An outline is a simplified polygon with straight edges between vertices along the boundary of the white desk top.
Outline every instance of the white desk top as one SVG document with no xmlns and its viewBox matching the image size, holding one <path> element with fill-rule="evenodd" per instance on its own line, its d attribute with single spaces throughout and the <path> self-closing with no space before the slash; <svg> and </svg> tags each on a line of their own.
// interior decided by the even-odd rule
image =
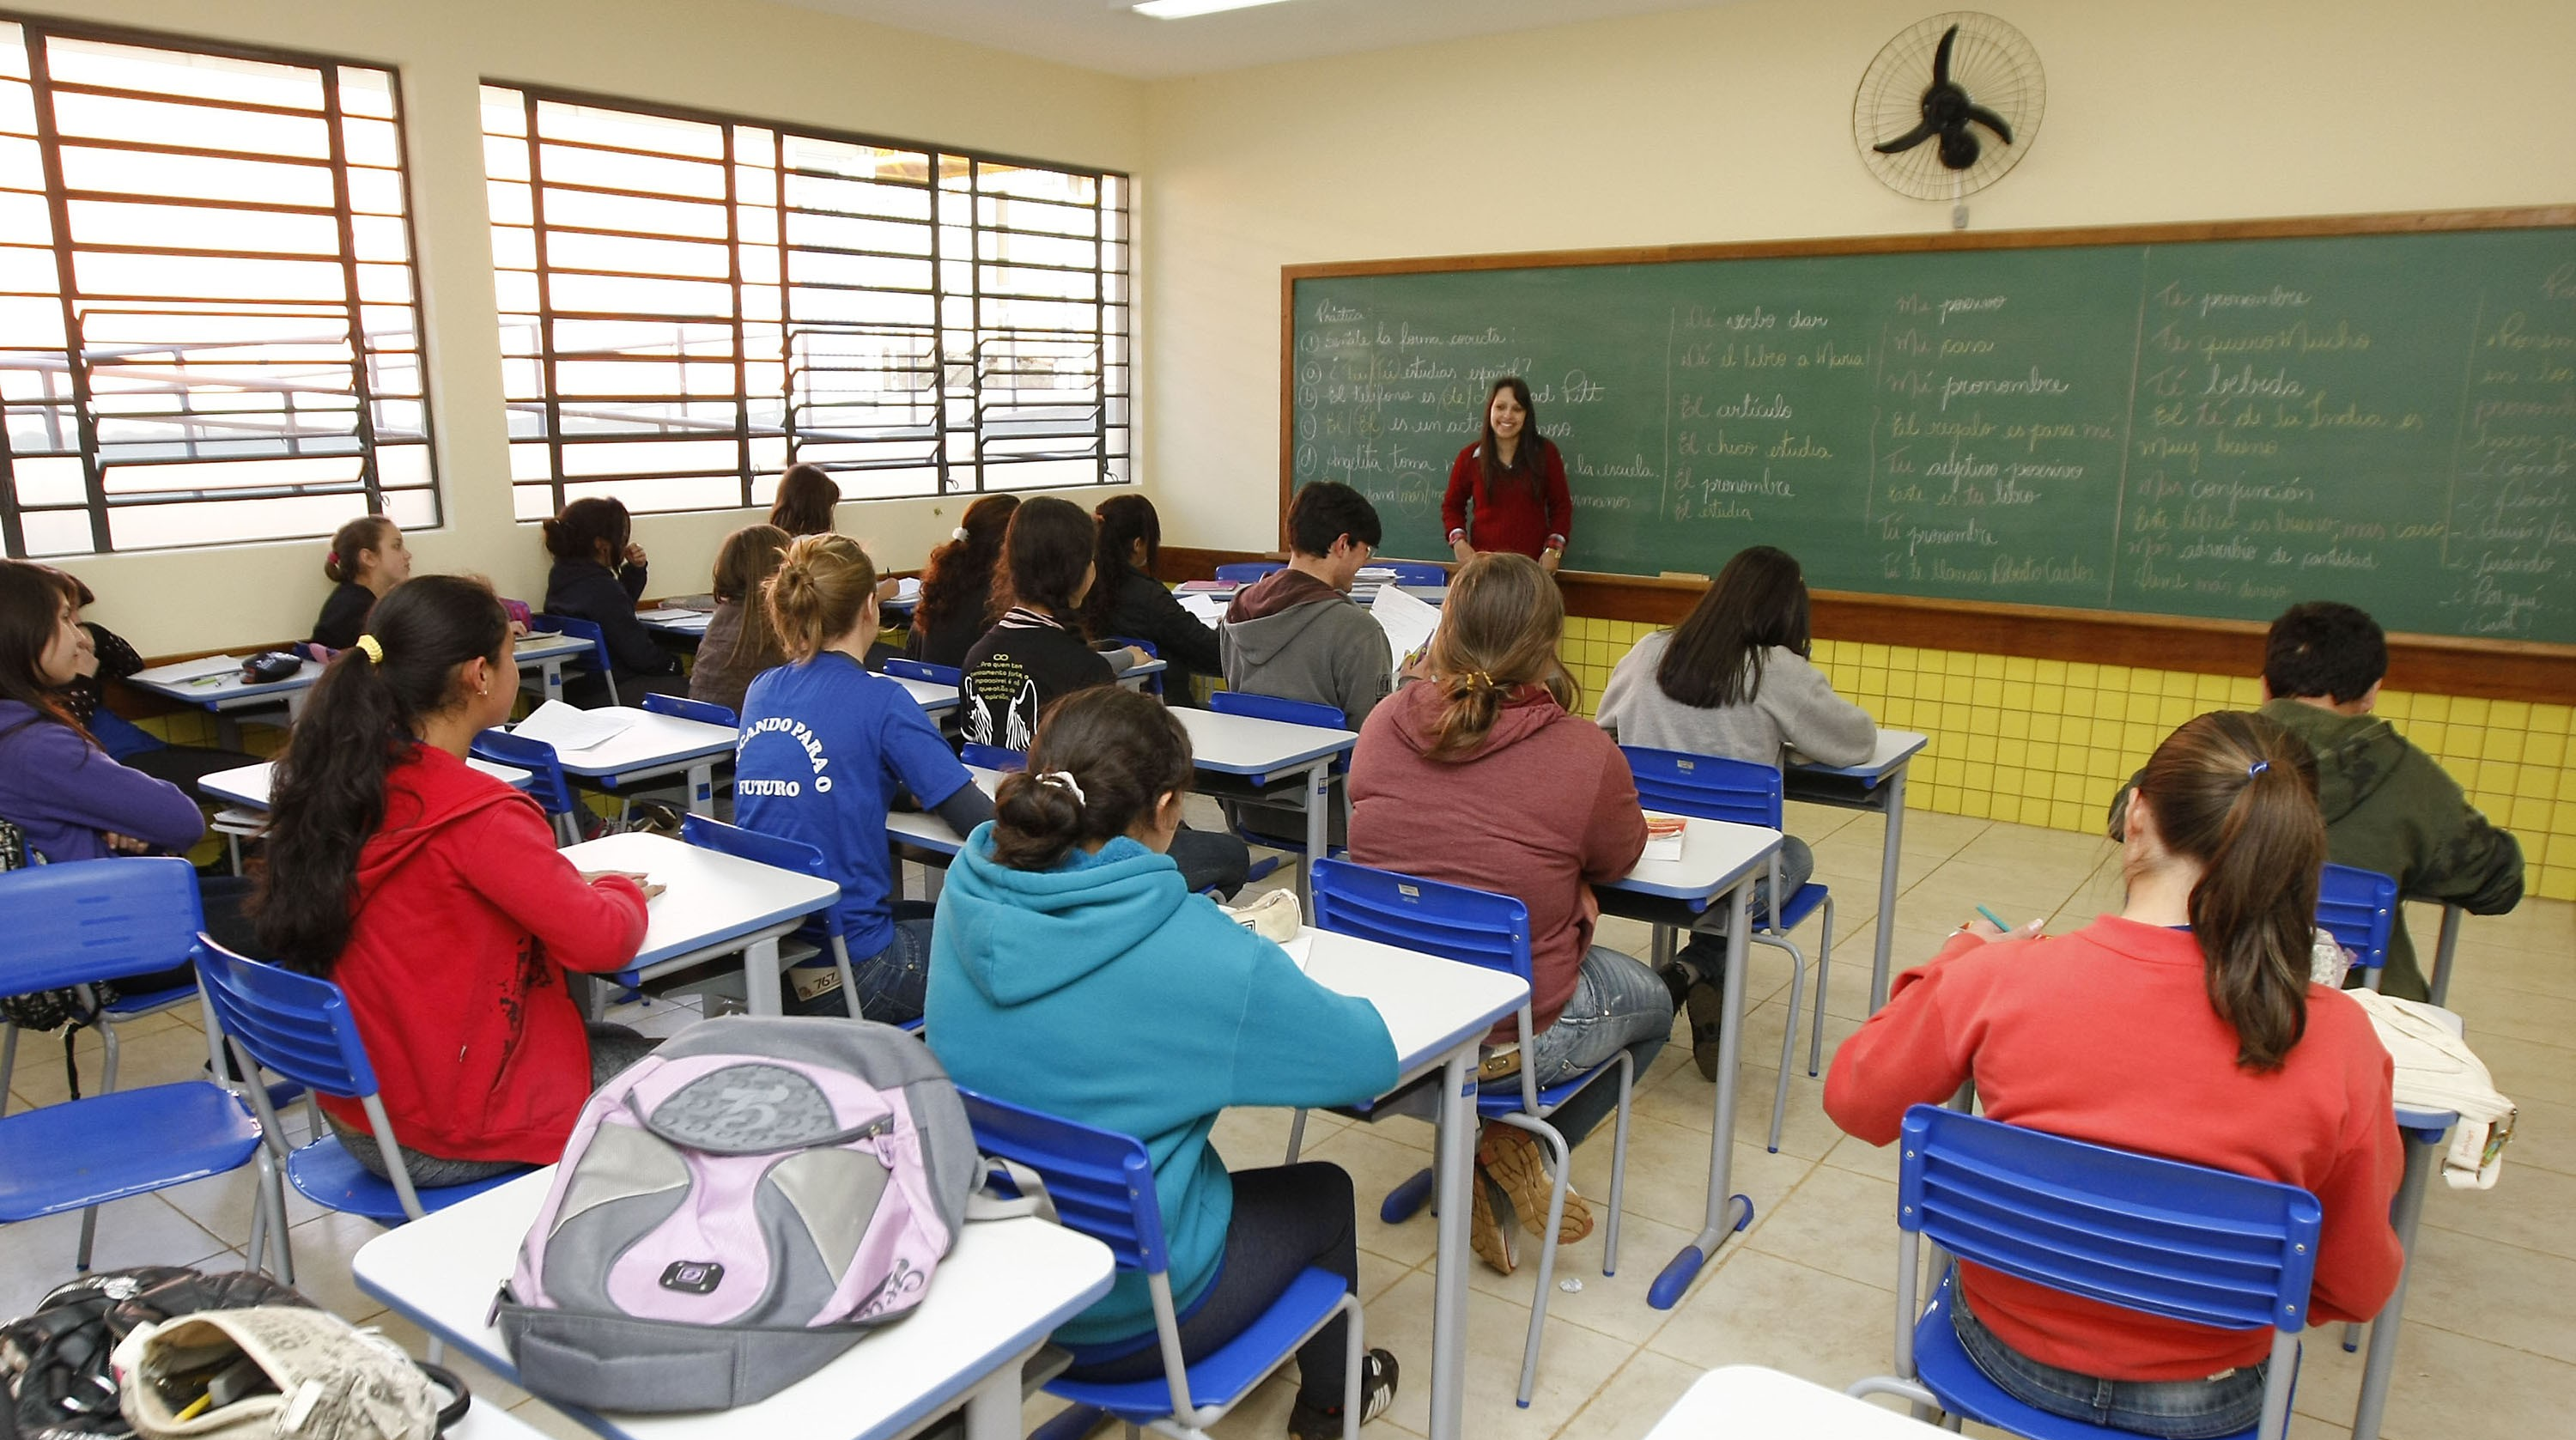
<svg viewBox="0 0 2576 1440">
<path fill-rule="evenodd" d="M 240 679 L 239 664 L 248 657 L 232 657 L 232 667 L 210 675 L 189 675 L 184 672 L 211 664 L 216 657 L 209 658 L 146 669 L 124 678 L 129 683 L 182 702 L 211 709 L 256 698 L 277 697 L 312 686 L 319 678 L 324 666 L 309 659 L 302 660 L 296 673 L 276 681 L 247 685 Z"/>
<path fill-rule="evenodd" d="M 1400 1071 L 1409 1076 L 1425 1070 L 1461 1045 L 1488 1033 L 1499 1022 L 1513 1015 L 1528 996 L 1528 986 L 1515 976 L 1346 935 L 1308 929 L 1290 947 L 1293 954 L 1303 950 L 1303 967 L 1310 977 L 1338 993 L 1369 1000 L 1377 1008 L 1396 1046 Z"/>
<path fill-rule="evenodd" d="M 1195 767 L 1224 774 L 1265 775 L 1350 750 L 1356 744 L 1356 732 L 1176 706 L 1172 712 L 1190 733 Z"/>
<path fill-rule="evenodd" d="M 561 768 L 570 775 L 609 776 L 659 766 L 667 766 L 732 752 L 738 733 L 732 728 L 658 714 L 633 707 L 614 707 L 634 722 L 624 732 L 588 749 L 558 751 Z"/>
<path fill-rule="evenodd" d="M 1801 758 L 1792 761 L 1787 768 L 1790 774 L 1842 776 L 1874 780 L 1883 778 L 1907 762 L 1928 744 L 1928 737 L 1920 733 L 1880 728 L 1876 736 L 1876 747 L 1871 757 L 1859 765 L 1840 767 L 1824 765 Z"/>
<path fill-rule="evenodd" d="M 860 1440 L 896 1434 L 962 1401 L 974 1381 L 1027 1350 L 1106 1291 L 1114 1274 L 1110 1251 L 1094 1240 L 1043 1220 L 1024 1217 L 965 1225 L 914 1314 L 870 1333 L 822 1370 L 757 1404 L 726 1411 L 676 1415 L 572 1414 L 602 1435 L 638 1440 Z M 485 1320 L 555 1175 L 550 1166 L 368 1241 L 351 1267 L 360 1288 L 449 1342 L 507 1381 L 518 1377 L 498 1331 Z"/>
<path fill-rule="evenodd" d="M 1781 832 L 1755 826 L 1687 817 L 1681 859 L 1673 860 L 1641 859 L 1628 875 L 1602 888 L 1705 904 L 1730 889 L 1753 869 L 1764 864 L 1783 839 Z"/>
<path fill-rule="evenodd" d="M 953 856 L 962 848 L 963 840 L 938 814 L 925 811 L 889 812 L 885 828 L 889 836 L 939 854 Z M 995 795 L 1006 773 L 977 766 L 967 766 L 968 771 L 974 782 L 989 796 Z"/>
<path fill-rule="evenodd" d="M 580 870 L 640 872 L 668 888 L 650 902 L 647 934 L 633 964 L 638 969 L 707 949 L 711 946 L 822 909 L 839 899 L 839 886 L 828 878 L 777 868 L 650 834 L 624 832 L 566 847 L 559 852 Z"/>
<path fill-rule="evenodd" d="M 1647 1440 L 1708 1440 L 1722 1436 L 1761 1440 L 1924 1440 L 1947 1432 L 1909 1416 L 1766 1367 L 1739 1365 L 1714 1369 L 1692 1385 L 1648 1434 Z"/>
<path fill-rule="evenodd" d="M 904 688 L 924 712 L 933 715 L 957 708 L 960 702 L 959 693 L 955 687 L 903 676 L 880 675 Z"/>
<path fill-rule="evenodd" d="M 268 810 L 274 767 L 269 761 L 206 775 L 197 782 L 199 789 L 222 800 L 260 810 Z M 525 789 L 532 779 L 530 771 L 477 758 L 466 761 L 471 767 L 517 788 Z"/>
<path fill-rule="evenodd" d="M 593 650 L 592 641 L 558 633 L 538 632 L 517 640 L 514 645 L 514 658 L 522 667 L 552 660 L 582 656 Z"/>
</svg>

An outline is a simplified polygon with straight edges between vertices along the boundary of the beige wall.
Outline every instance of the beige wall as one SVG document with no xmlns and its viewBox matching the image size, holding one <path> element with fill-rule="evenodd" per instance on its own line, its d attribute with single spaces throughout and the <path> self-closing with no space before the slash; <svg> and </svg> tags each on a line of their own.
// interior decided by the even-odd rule
<svg viewBox="0 0 2576 1440">
<path fill-rule="evenodd" d="M 1912 0 L 1759 0 L 1741 4 L 1162 83 L 1150 91 L 1145 352 L 1153 361 L 1145 465 L 1171 541 L 1263 549 L 1276 544 L 1279 270 L 1285 264 L 1379 257 L 1913 231 L 1946 227 L 1949 206 L 1898 198 L 1860 168 L 1849 137 L 1853 91 L 1872 56 L 1894 33 L 1938 8 Z M 2434 7 L 2394 0 L 2021 0 L 1994 8 L 2030 36 L 2046 67 L 2050 104 L 2036 145 L 2015 172 L 1970 200 L 1977 229 L 2557 203 L 2576 201 L 2576 119 L 2566 65 L 2576 54 L 2576 5 L 2564 0 L 2473 0 Z"/>
<path fill-rule="evenodd" d="M 412 540 L 420 569 L 486 572 L 506 593 L 540 600 L 545 573 L 535 528 L 512 522 L 477 92 L 485 77 L 553 85 L 1107 168 L 1139 170 L 1145 157 L 1143 87 L 1135 82 L 752 0 L 222 0 L 16 0 L 21 7 L 85 20 L 296 48 L 400 67 L 446 525 Z M 325 593 L 319 541 L 113 556 L 69 562 L 102 597 L 93 614 L 153 656 L 304 635 Z M 842 524 L 891 566 L 913 567 L 953 525 L 960 500 L 874 502 L 843 507 Z M 656 592 L 704 589 L 717 540 L 752 516 L 730 512 L 642 518 L 637 537 L 653 555 Z"/>
</svg>

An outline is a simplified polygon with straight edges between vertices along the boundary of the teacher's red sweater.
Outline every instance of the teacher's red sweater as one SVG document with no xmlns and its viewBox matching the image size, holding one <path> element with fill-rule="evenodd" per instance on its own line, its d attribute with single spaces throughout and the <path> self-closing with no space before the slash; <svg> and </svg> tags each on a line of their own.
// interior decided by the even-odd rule
<svg viewBox="0 0 2576 1440">
<path fill-rule="evenodd" d="M 1549 536 L 1570 537 L 1572 505 L 1561 453 L 1554 444 L 1539 438 L 1532 459 L 1540 483 L 1535 497 L 1519 476 L 1490 488 L 1484 482 L 1479 442 L 1463 449 L 1453 462 L 1443 502 L 1443 536 L 1464 529 L 1472 546 L 1478 551 L 1511 551 L 1539 559 Z"/>
<path fill-rule="evenodd" d="M 2306 1032 L 2277 1070 L 2257 1074 L 2236 1066 L 2237 1038 L 2208 1002 L 2201 952 L 2191 934 L 2107 916 L 2070 935 L 1986 943 L 1962 931 L 1933 962 L 1899 976 L 1886 1006 L 1839 1049 L 1825 1087 L 1824 1107 L 1841 1128 L 1877 1146 L 1895 1140 L 1908 1105 L 1945 1102 L 1970 1077 L 1989 1117 L 2036 1130 L 2302 1187 L 2322 1202 L 2323 1225 L 2310 1302 L 2310 1324 L 2372 1317 L 2392 1291 L 2404 1258 L 2388 1218 L 2403 1162 L 2391 1107 L 2392 1062 L 2362 1009 L 2339 991 L 2309 986 Z M 2113 1380 L 2191 1380 L 2263 1361 L 2271 1331 L 2231 1331 L 2148 1317 L 1967 1265 L 1961 1268 L 1971 1309 L 2006 1345 L 2039 1362 Z"/>
</svg>

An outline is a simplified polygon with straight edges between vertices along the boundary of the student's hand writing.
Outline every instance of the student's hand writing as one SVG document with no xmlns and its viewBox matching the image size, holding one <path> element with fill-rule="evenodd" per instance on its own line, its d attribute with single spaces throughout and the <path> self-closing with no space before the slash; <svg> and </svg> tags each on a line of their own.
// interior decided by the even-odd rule
<svg viewBox="0 0 2576 1440">
<path fill-rule="evenodd" d="M 1399 673 L 1406 679 L 1424 679 L 1429 677 L 1428 646 L 1418 647 L 1407 655 Z"/>
<path fill-rule="evenodd" d="M 648 873 L 617 870 L 604 870 L 600 871 L 584 870 L 578 872 L 585 884 L 593 884 L 602 879 L 612 877 L 624 878 L 646 888 L 649 895 L 659 893 L 663 887 L 650 884 Z"/>
<path fill-rule="evenodd" d="M 1989 942 L 2003 938 L 2030 938 L 2038 936 L 2042 931 L 2045 922 L 2043 918 L 2036 918 L 2021 926 L 2008 930 L 1999 927 L 1981 916 L 1972 918 L 1959 928 Z"/>
<path fill-rule="evenodd" d="M 629 543 L 623 553 L 626 565 L 642 567 L 648 564 L 647 554 L 641 544 Z"/>
<path fill-rule="evenodd" d="M 1144 665 L 1156 658 L 1136 646 L 1124 647 L 1117 669 L 1123 674 Z"/>
<path fill-rule="evenodd" d="M 143 854 L 149 852 L 153 847 L 147 842 L 113 832 L 102 832 L 102 839 L 107 848 L 113 852 L 125 854 Z"/>
<path fill-rule="evenodd" d="M 514 620 L 509 623 L 513 640 L 524 639 L 531 633 L 527 624 L 523 621 Z"/>
<path fill-rule="evenodd" d="M 667 886 L 657 882 L 644 881 L 639 883 L 644 897 L 648 902 L 667 892 Z"/>
</svg>

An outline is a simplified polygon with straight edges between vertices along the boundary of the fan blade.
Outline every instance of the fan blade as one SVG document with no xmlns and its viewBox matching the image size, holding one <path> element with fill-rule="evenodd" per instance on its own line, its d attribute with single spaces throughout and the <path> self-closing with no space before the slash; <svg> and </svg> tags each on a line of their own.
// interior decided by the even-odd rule
<svg viewBox="0 0 2576 1440">
<path fill-rule="evenodd" d="M 1950 67 L 1954 45 L 1959 33 L 1960 26 L 1954 23 L 1945 32 L 1936 49 L 1933 71 L 1933 81 L 1936 86 L 1950 84 Z"/>
<path fill-rule="evenodd" d="M 2013 143 L 2014 137 L 2008 122 L 1991 110 L 1971 104 L 1964 112 L 1964 119 L 1983 125 L 1995 134 L 2006 144 Z"/>
<path fill-rule="evenodd" d="M 1973 134 L 1963 127 L 1943 130 L 1940 135 L 1939 154 L 1944 167 L 1954 171 L 1967 170 L 1976 164 L 1982 152 L 1981 144 Z"/>
<path fill-rule="evenodd" d="M 1895 139 L 1876 144 L 1872 147 L 1877 153 L 1896 154 L 1912 149 L 1940 132 L 1940 128 L 1934 121 L 1926 120 L 1909 132 Z"/>
</svg>

